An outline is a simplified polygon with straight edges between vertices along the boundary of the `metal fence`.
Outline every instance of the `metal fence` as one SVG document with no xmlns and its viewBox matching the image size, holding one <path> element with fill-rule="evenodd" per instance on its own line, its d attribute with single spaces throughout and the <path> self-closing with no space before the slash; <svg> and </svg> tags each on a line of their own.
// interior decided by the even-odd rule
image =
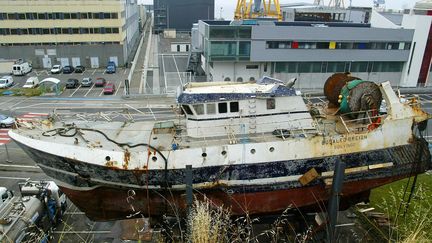
<svg viewBox="0 0 432 243">
<path fill-rule="evenodd" d="M 161 93 L 170 94 L 175 94 L 179 86 L 181 86 L 187 83 L 192 81 L 192 74 L 189 72 L 164 72 L 165 76 L 161 80 Z"/>
</svg>

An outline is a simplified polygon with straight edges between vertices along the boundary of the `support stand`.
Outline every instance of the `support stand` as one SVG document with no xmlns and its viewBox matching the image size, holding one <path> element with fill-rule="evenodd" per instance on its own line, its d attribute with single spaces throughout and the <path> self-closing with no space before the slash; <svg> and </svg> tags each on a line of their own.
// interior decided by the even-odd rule
<svg viewBox="0 0 432 243">
<path fill-rule="evenodd" d="M 329 223 L 328 230 L 327 243 L 331 243 L 335 242 L 335 226 L 337 222 L 339 207 L 339 197 L 341 192 L 344 179 L 345 163 L 337 160 L 335 164 L 335 169 L 334 173 L 330 198 L 328 204 L 328 217 Z"/>
</svg>

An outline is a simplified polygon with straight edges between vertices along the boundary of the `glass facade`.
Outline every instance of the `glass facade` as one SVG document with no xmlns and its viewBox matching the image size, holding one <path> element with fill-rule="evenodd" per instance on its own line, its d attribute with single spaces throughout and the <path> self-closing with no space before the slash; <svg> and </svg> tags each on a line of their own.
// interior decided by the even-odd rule
<svg viewBox="0 0 432 243">
<path fill-rule="evenodd" d="M 360 50 L 365 49 L 371 50 L 369 49 L 392 50 L 410 50 L 411 44 L 410 42 L 370 42 L 366 43 L 352 42 L 309 42 L 287 41 L 266 41 L 266 49 L 358 49 Z"/>
<path fill-rule="evenodd" d="M 404 62 L 275 62 L 275 73 L 323 73 L 346 72 L 401 72 L 404 64 Z"/>
<path fill-rule="evenodd" d="M 209 61 L 227 61 L 250 60 L 250 56 L 251 44 L 250 40 L 251 38 L 251 26 L 206 26 L 205 30 L 208 38 L 204 45 L 204 53 Z"/>
</svg>

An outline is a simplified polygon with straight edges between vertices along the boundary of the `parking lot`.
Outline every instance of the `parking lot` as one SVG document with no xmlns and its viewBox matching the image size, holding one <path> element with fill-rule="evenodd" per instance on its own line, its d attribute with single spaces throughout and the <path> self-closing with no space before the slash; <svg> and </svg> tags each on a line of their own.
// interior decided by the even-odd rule
<svg viewBox="0 0 432 243">
<path fill-rule="evenodd" d="M 41 82 L 45 78 L 51 77 L 59 79 L 61 82 L 61 87 L 65 87 L 64 86 L 67 80 L 72 78 L 77 79 L 81 82 L 82 79 L 88 77 L 92 78 L 93 84 L 91 87 L 83 87 L 82 88 L 80 84 L 77 88 L 69 89 L 65 89 L 60 96 L 63 97 L 100 97 L 104 96 L 102 87 L 95 87 L 94 85 L 96 78 L 101 77 L 106 79 L 107 83 L 110 82 L 115 84 L 116 89 L 113 96 L 120 96 L 124 94 L 124 82 L 128 75 L 129 69 L 117 68 L 117 72 L 113 74 L 109 74 L 105 73 L 105 69 L 102 68 L 98 69 L 86 69 L 83 73 L 59 74 L 52 74 L 47 70 L 34 70 L 30 73 L 24 76 L 13 76 L 14 84 L 11 88 L 21 88 L 25 83 L 28 78 L 32 76 L 37 76 Z"/>
</svg>

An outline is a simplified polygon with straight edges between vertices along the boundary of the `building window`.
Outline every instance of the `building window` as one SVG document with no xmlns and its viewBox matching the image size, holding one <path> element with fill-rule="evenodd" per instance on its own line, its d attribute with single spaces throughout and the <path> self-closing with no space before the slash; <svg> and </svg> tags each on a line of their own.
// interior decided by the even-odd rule
<svg viewBox="0 0 432 243">
<path fill-rule="evenodd" d="M 75 34 L 79 34 L 79 28 L 72 28 L 72 33 Z"/>
<path fill-rule="evenodd" d="M 88 19 L 88 14 L 86 13 L 80 13 L 80 19 Z"/>
<path fill-rule="evenodd" d="M 192 111 L 188 105 L 182 105 L 183 110 L 186 114 L 191 115 L 193 115 Z"/>
<path fill-rule="evenodd" d="M 273 109 L 275 109 L 275 100 L 274 98 L 270 98 L 266 100 L 266 105 L 268 110 Z"/>
<path fill-rule="evenodd" d="M 42 34 L 47 35 L 51 34 L 50 33 L 50 29 L 46 28 L 43 28 L 42 30 Z"/>
<path fill-rule="evenodd" d="M 61 28 L 61 33 L 64 34 L 70 34 L 70 31 L 69 33 L 70 29 L 68 28 Z"/>
<path fill-rule="evenodd" d="M 10 29 L 11 36 L 12 35 L 17 35 L 18 34 L 18 30 L 16 29 Z"/>
<path fill-rule="evenodd" d="M 104 17 L 104 19 L 110 19 L 111 17 L 111 13 L 103 13 Z"/>
<path fill-rule="evenodd" d="M 114 28 L 112 29 L 113 33 L 119 33 L 119 28 Z"/>
<path fill-rule="evenodd" d="M 215 114 L 216 112 L 216 105 L 213 103 L 209 104 L 206 104 L 206 113 L 209 114 Z"/>
<path fill-rule="evenodd" d="M 203 115 L 204 113 L 204 104 L 195 104 L 197 105 L 193 105 L 193 107 L 195 111 L 196 115 Z"/>
<path fill-rule="evenodd" d="M 250 52 L 251 44 L 250 42 L 242 41 L 240 42 L 239 43 L 239 56 L 250 56 Z"/>
<path fill-rule="evenodd" d="M 227 107 L 227 103 L 225 102 L 221 103 L 218 103 L 218 112 L 222 114 L 222 113 L 226 113 L 228 112 Z"/>
<path fill-rule="evenodd" d="M 111 19 L 118 19 L 118 13 L 111 13 Z"/>
<path fill-rule="evenodd" d="M 65 13 L 63 14 L 64 18 L 65 19 L 71 19 L 71 14 L 69 13 Z"/>
<path fill-rule="evenodd" d="M 0 13 L 0 20 L 6 20 L 7 18 L 7 14 L 5 13 Z"/>
<path fill-rule="evenodd" d="M 79 19 L 79 16 L 78 15 L 80 14 L 76 13 L 70 13 L 71 20 L 72 19 Z"/>
<path fill-rule="evenodd" d="M 189 50 L 189 45 L 186 45 L 186 52 L 190 51 Z"/>
<path fill-rule="evenodd" d="M 246 69 L 257 69 L 260 67 L 257 65 L 246 65 Z"/>
<path fill-rule="evenodd" d="M 7 16 L 8 14 L 8 19 L 11 20 L 16 20 L 17 18 L 16 14 L 14 13 L 8 13 Z"/>
<path fill-rule="evenodd" d="M 230 111 L 231 113 L 238 112 L 239 112 L 239 102 L 230 102 Z"/>
<path fill-rule="evenodd" d="M 177 45 L 177 52 L 180 52 L 180 45 Z"/>
</svg>

